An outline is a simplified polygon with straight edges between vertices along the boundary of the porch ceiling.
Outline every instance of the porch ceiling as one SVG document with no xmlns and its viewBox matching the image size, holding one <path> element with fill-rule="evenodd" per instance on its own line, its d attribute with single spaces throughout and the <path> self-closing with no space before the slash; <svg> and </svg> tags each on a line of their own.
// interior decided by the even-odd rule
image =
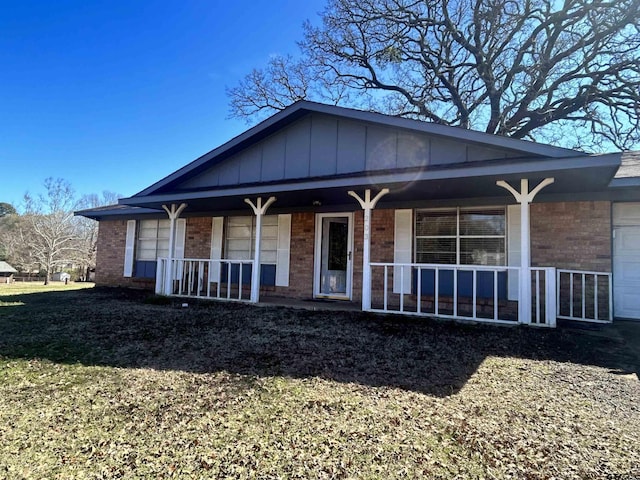
<svg viewBox="0 0 640 480">
<path fill-rule="evenodd" d="M 548 177 L 555 177 L 555 183 L 544 190 L 544 195 L 569 195 L 584 192 L 596 192 L 605 190 L 620 164 L 620 153 L 611 155 L 576 157 L 569 159 L 553 159 L 515 162 L 511 161 L 485 162 L 479 164 L 453 168 L 417 169 L 389 172 L 378 172 L 370 175 L 344 176 L 278 183 L 246 185 L 232 188 L 219 188 L 208 190 L 178 191 L 161 195 L 137 196 L 120 200 L 120 204 L 157 209 L 168 203 L 188 203 L 185 214 L 248 210 L 243 198 L 261 196 L 277 196 L 277 201 L 273 206 L 273 210 L 287 209 L 294 210 L 357 206 L 347 195 L 348 190 L 362 191 L 367 188 L 389 188 L 391 192 L 380 201 L 378 208 L 406 202 L 422 202 L 490 198 L 494 201 L 504 199 L 504 203 L 513 203 L 510 194 L 496 184 L 496 180 L 517 181 L 526 177 L 532 182 Z"/>
</svg>

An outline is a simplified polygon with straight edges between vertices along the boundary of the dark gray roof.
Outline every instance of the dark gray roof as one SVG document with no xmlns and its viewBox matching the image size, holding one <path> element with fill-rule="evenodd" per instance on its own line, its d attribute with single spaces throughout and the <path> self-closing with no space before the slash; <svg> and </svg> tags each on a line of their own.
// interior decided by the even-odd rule
<svg viewBox="0 0 640 480">
<path fill-rule="evenodd" d="M 17 270 L 12 267 L 11 265 L 4 261 L 0 261 L 0 273 L 17 273 Z"/>
<path fill-rule="evenodd" d="M 200 171 L 259 141 L 308 114 L 318 113 L 336 116 L 346 119 L 353 120 L 409 130 L 457 141 L 473 143 L 478 145 L 510 149 L 521 152 L 523 157 L 563 158 L 585 156 L 583 152 L 471 130 L 387 115 L 305 101 L 299 101 L 274 115 L 217 148 L 207 153 L 133 196 L 133 198 L 156 194 L 163 188 L 175 183 L 181 179 Z M 120 203 L 127 203 L 128 199 L 121 199 Z"/>
<path fill-rule="evenodd" d="M 96 220 L 100 220 L 106 217 L 114 217 L 124 219 L 138 217 L 142 215 L 165 215 L 164 211 L 147 208 L 133 206 L 114 204 L 116 205 L 111 205 L 82 210 L 74 212 L 74 215 L 87 217 Z"/>
</svg>

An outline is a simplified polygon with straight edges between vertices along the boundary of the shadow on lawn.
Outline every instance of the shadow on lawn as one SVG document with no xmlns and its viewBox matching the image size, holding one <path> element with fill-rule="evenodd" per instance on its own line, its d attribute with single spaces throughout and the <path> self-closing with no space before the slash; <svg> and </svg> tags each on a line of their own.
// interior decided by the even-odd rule
<svg viewBox="0 0 640 480">
<path fill-rule="evenodd" d="M 263 376 L 283 375 L 300 378 L 317 376 L 342 382 L 353 382 L 368 385 L 397 387 L 443 397 L 459 391 L 487 356 L 503 356 L 579 363 L 604 367 L 618 373 L 640 373 L 640 362 L 636 353 L 640 340 L 640 324 L 620 321 L 612 326 L 592 328 L 562 328 L 555 330 L 464 325 L 430 320 L 371 315 L 360 312 L 311 311 L 269 306 L 257 307 L 236 303 L 190 302 L 189 308 L 181 308 L 181 301 L 164 305 L 147 304 L 148 293 L 125 289 L 96 288 L 87 290 L 24 294 L 0 298 L 0 356 L 8 358 L 44 358 L 55 362 L 173 370 L 208 373 L 224 370 L 240 374 Z"/>
</svg>

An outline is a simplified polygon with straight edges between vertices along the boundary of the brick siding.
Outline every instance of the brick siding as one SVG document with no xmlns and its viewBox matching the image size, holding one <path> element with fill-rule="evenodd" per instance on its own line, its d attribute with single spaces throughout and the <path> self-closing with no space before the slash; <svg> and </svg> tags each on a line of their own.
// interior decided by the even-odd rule
<svg viewBox="0 0 640 480">
<path fill-rule="evenodd" d="M 587 201 L 581 202 L 531 203 L 531 254 L 533 266 L 553 266 L 558 268 L 610 272 L 612 263 L 611 252 L 611 204 L 607 201 Z"/>
<path fill-rule="evenodd" d="M 128 278 L 123 276 L 124 268 L 124 257 L 126 240 L 127 220 L 120 220 L 108 221 L 104 220 L 99 222 L 96 258 L 96 275 L 95 280 L 97 285 L 122 286 L 150 289 L 154 288 L 155 282 L 150 279 L 146 279 Z"/>
<path fill-rule="evenodd" d="M 314 251 L 315 239 L 315 213 L 311 212 L 304 212 L 302 213 L 293 213 L 291 219 L 290 259 L 289 282 L 289 287 L 269 287 L 261 289 L 261 293 L 277 295 L 300 299 L 311 299 L 313 294 Z"/>
<path fill-rule="evenodd" d="M 192 258 L 201 259 L 210 258 L 212 226 L 212 217 L 192 217 L 187 219 L 185 241 L 185 258 Z"/>
<path fill-rule="evenodd" d="M 554 266 L 562 268 L 607 271 L 611 271 L 611 210 L 609 202 L 563 202 L 559 203 L 535 203 L 531 205 L 531 232 L 532 264 L 536 266 Z M 311 212 L 292 213 L 291 232 L 289 287 L 262 287 L 261 294 L 303 299 L 313 298 L 313 286 L 315 235 L 315 213 Z M 126 221 L 100 221 L 97 252 L 96 282 L 101 285 L 114 285 L 153 288 L 153 281 L 123 277 L 125 241 L 126 237 Z M 394 209 L 379 209 L 372 212 L 371 231 L 371 262 L 392 262 L 394 255 Z M 185 258 L 210 258 L 212 217 L 187 218 Z M 361 300 L 362 282 L 363 210 L 354 211 L 353 300 L 357 302 Z M 383 276 L 374 272 L 372 297 L 380 299 L 382 294 Z M 390 291 L 393 284 L 393 274 L 390 270 L 388 279 Z"/>
</svg>

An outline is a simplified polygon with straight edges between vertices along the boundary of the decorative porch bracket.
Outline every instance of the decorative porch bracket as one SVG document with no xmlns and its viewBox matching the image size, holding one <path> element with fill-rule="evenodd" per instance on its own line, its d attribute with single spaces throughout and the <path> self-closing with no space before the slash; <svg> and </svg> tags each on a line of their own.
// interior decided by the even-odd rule
<svg viewBox="0 0 640 480">
<path fill-rule="evenodd" d="M 520 193 L 507 182 L 502 180 L 496 182 L 497 185 L 509 191 L 520 205 L 521 209 L 521 266 L 519 284 L 520 282 L 519 315 L 519 323 L 530 324 L 531 320 L 532 295 L 531 288 L 531 264 L 530 241 L 530 203 L 532 203 L 536 195 L 545 187 L 555 182 L 554 178 L 545 178 L 533 189 L 529 191 L 529 179 L 520 179 Z"/>
<path fill-rule="evenodd" d="M 187 205 L 186 203 L 183 203 L 178 206 L 175 204 L 171 204 L 171 206 L 163 205 L 162 207 L 168 215 L 170 221 L 169 244 L 169 249 L 166 268 L 164 273 L 165 277 L 164 286 L 164 295 L 172 295 L 173 275 L 173 263 L 175 239 L 175 222 Z"/>
<path fill-rule="evenodd" d="M 256 217 L 255 249 L 251 277 L 251 285 L 250 302 L 255 303 L 259 302 L 260 279 L 261 236 L 262 232 L 262 218 L 271 204 L 276 201 L 276 197 L 272 196 L 263 205 L 262 201 L 262 197 L 258 197 L 254 204 L 251 199 L 245 198 L 244 200 L 252 209 Z M 242 282 L 241 277 L 238 282 Z"/>
<path fill-rule="evenodd" d="M 375 207 L 378 201 L 385 195 L 389 193 L 389 188 L 384 188 L 371 200 L 371 189 L 366 189 L 364 193 L 364 200 L 358 194 L 353 191 L 348 191 L 348 194 L 357 200 L 364 211 L 363 258 L 362 289 L 362 310 L 367 311 L 371 309 L 371 282 L 370 259 L 370 250 L 371 212 Z"/>
</svg>

